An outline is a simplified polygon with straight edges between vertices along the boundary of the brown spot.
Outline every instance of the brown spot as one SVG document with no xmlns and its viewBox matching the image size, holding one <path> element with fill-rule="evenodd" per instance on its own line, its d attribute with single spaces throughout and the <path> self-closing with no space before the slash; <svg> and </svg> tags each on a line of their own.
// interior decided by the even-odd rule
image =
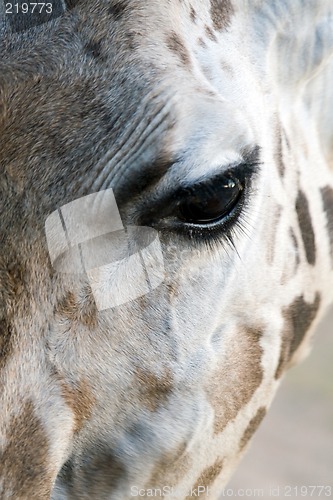
<svg viewBox="0 0 333 500">
<path fill-rule="evenodd" d="M 280 378 L 283 372 L 286 368 L 293 355 L 300 345 L 306 333 L 311 326 L 317 314 L 321 302 L 319 293 L 316 293 L 315 299 L 313 303 L 307 303 L 302 296 L 296 298 L 291 305 L 283 310 L 284 322 L 284 327 L 281 345 L 281 353 L 275 375 L 276 379 Z"/>
<path fill-rule="evenodd" d="M 211 16 L 212 21 L 215 29 L 219 31 L 224 30 L 230 25 L 231 18 L 234 13 L 234 9 L 230 0 L 210 0 L 211 6 L 210 10 Z"/>
<path fill-rule="evenodd" d="M 284 128 L 283 130 L 283 134 L 286 147 L 288 150 L 289 152 L 291 148 L 291 147 L 289 139 L 287 134 Z"/>
<path fill-rule="evenodd" d="M 81 0 L 65 0 L 65 4 L 67 8 L 68 10 L 69 8 L 69 10 L 73 8 L 78 4 L 79 4 Z"/>
<path fill-rule="evenodd" d="M 125 13 L 127 9 L 128 0 L 119 0 L 117 1 L 113 1 L 110 6 L 108 10 L 109 15 L 111 15 L 115 21 L 119 21 L 123 16 Z"/>
<path fill-rule="evenodd" d="M 93 407 L 95 402 L 95 398 L 90 390 L 89 386 L 85 380 L 82 380 L 74 386 L 68 384 L 63 381 L 61 383 L 62 395 L 66 403 L 70 408 L 74 415 L 74 432 L 77 432 L 81 430 L 85 423 L 91 416 Z"/>
<path fill-rule="evenodd" d="M 316 260 L 316 253 L 315 236 L 312 224 L 311 216 L 308 201 L 306 196 L 300 189 L 296 202 L 296 210 L 300 229 L 303 241 L 306 257 L 309 264 L 314 265 Z"/>
<path fill-rule="evenodd" d="M 294 250 L 295 256 L 295 266 L 294 273 L 295 275 L 297 271 L 300 264 L 299 246 L 298 243 L 297 238 L 294 231 L 292 227 L 290 227 L 289 230 L 290 239 L 291 239 Z"/>
<path fill-rule="evenodd" d="M 322 200 L 324 212 L 325 212 L 327 221 L 327 228 L 330 245 L 330 253 L 332 264 L 333 266 L 333 190 L 331 186 L 327 186 L 323 188 L 322 187 L 321 192 Z"/>
<path fill-rule="evenodd" d="M 280 177 L 283 178 L 285 173 L 284 153 L 283 152 L 283 136 L 282 127 L 280 123 L 278 123 L 275 130 L 276 138 L 276 143 L 274 155 L 278 170 Z"/>
<path fill-rule="evenodd" d="M 60 314 L 58 315 L 64 316 L 71 321 L 75 321 L 77 317 L 77 305 L 76 301 L 75 296 L 72 292 L 69 291 L 64 297 L 57 305 L 55 308 L 55 314 Z"/>
<path fill-rule="evenodd" d="M 200 37 L 198 40 L 198 44 L 203 48 L 207 48 L 207 46 L 204 40 Z"/>
<path fill-rule="evenodd" d="M 276 244 L 276 239 L 280 217 L 281 219 L 282 207 L 276 203 L 272 217 L 269 221 L 269 225 L 267 227 L 267 248 L 266 259 L 268 264 L 271 265 L 274 263 Z"/>
<path fill-rule="evenodd" d="M 6 497 L 6 492 L 11 492 L 11 498 L 15 498 L 15 500 L 25 500 L 34 498 L 43 499 L 50 499 L 53 478 L 48 469 L 48 439 L 41 422 L 36 416 L 33 404 L 30 400 L 24 404 L 22 412 L 12 418 L 7 440 L 6 447 L 0 459 L 0 475 L 3 479 L 3 491 Z"/>
<path fill-rule="evenodd" d="M 205 469 L 201 474 L 191 489 L 191 494 L 186 497 L 186 500 L 193 499 L 193 495 L 198 497 L 203 496 L 207 496 L 207 488 L 212 485 L 215 480 L 221 472 L 223 468 L 223 459 L 220 459 L 215 462 L 215 464 Z M 205 487 L 205 491 L 198 491 L 199 486 Z"/>
<path fill-rule="evenodd" d="M 103 56 L 102 45 L 102 40 L 91 40 L 85 44 L 84 48 L 87 55 L 95 59 L 105 60 L 105 56 Z"/>
<path fill-rule="evenodd" d="M 202 65 L 201 68 L 204 75 L 206 76 L 207 80 L 211 80 L 213 79 L 213 75 L 212 68 L 210 65 Z"/>
<path fill-rule="evenodd" d="M 261 365 L 262 349 L 259 343 L 262 333 L 260 329 L 250 328 L 246 327 L 235 332 L 225 347 L 225 357 L 221 362 L 221 366 L 214 372 L 209 383 L 207 392 L 209 400 L 215 411 L 214 432 L 217 434 L 223 431 L 227 424 L 235 418 L 243 406 L 249 402 L 256 389 L 261 385 L 263 374 Z"/>
<path fill-rule="evenodd" d="M 4 368 L 8 359 L 12 353 L 12 339 L 13 331 L 11 325 L 7 319 L 0 319 L 0 370 Z"/>
<path fill-rule="evenodd" d="M 225 61 L 221 61 L 221 66 L 222 70 L 232 75 L 233 75 L 234 71 L 231 65 L 229 64 Z"/>
<path fill-rule="evenodd" d="M 263 419 L 266 414 L 266 408 L 264 407 L 260 407 L 262 408 L 259 408 L 256 414 L 250 421 L 240 441 L 240 447 L 239 445 L 240 450 L 242 450 L 251 438 L 256 431 Z"/>
<path fill-rule="evenodd" d="M 105 491 L 112 492 L 116 489 L 120 482 L 126 478 L 126 467 L 122 460 L 103 442 L 96 442 L 94 450 L 89 449 L 83 454 L 83 458 L 77 457 L 73 463 L 70 459 L 64 466 L 59 475 L 62 481 L 66 485 L 68 492 L 70 498 L 83 498 L 100 499 L 105 498 Z"/>
<path fill-rule="evenodd" d="M 282 375 L 286 368 L 289 357 L 289 335 L 284 331 L 282 335 L 280 352 L 280 356 L 279 360 L 275 374 L 275 379 L 279 379 Z"/>
<path fill-rule="evenodd" d="M 151 488 L 162 488 L 165 484 L 172 487 L 175 486 L 183 479 L 190 469 L 191 463 L 190 455 L 186 454 L 186 443 L 183 443 L 176 451 L 165 453 L 155 466 L 152 473 L 150 481 L 145 487 L 146 489 Z"/>
<path fill-rule="evenodd" d="M 284 285 L 291 279 L 295 276 L 298 270 L 300 263 L 300 257 L 298 240 L 292 227 L 289 226 L 288 237 L 291 241 L 291 245 L 287 248 L 291 249 L 285 254 L 285 258 L 284 269 L 280 281 L 281 285 Z"/>
<path fill-rule="evenodd" d="M 189 66 L 190 64 L 190 56 L 185 46 L 179 36 L 174 32 L 172 32 L 169 36 L 167 40 L 167 44 L 168 48 L 176 54 L 180 59 L 185 66 Z"/>
<path fill-rule="evenodd" d="M 290 322 L 292 329 L 292 336 L 290 346 L 290 357 L 292 356 L 299 346 L 302 341 L 305 334 L 308 331 L 316 316 L 321 302 L 319 293 L 317 292 L 313 303 L 309 304 L 304 300 L 303 296 L 296 298 L 286 311 L 286 317 Z"/>
<path fill-rule="evenodd" d="M 174 282 L 170 283 L 166 283 L 165 287 L 167 291 L 170 302 L 172 302 L 175 298 L 179 297 L 180 293 L 180 284 L 179 282 L 175 280 Z"/>
<path fill-rule="evenodd" d="M 68 291 L 64 297 L 56 306 L 54 311 L 56 315 L 62 316 L 72 323 L 80 323 L 89 328 L 96 328 L 98 321 L 98 312 L 91 290 L 85 287 L 82 291 L 82 295 L 77 298 L 72 291 Z"/>
<path fill-rule="evenodd" d="M 197 14 L 193 6 L 191 4 L 190 9 L 190 18 L 192 22 L 195 22 L 197 17 Z"/>
<path fill-rule="evenodd" d="M 172 392 L 173 388 L 173 378 L 171 373 L 168 370 L 165 375 L 160 378 L 151 372 L 149 372 L 139 368 L 136 372 L 137 384 L 139 388 L 142 402 L 145 404 L 150 411 L 155 411 L 162 405 L 166 404 L 168 399 Z"/>
<path fill-rule="evenodd" d="M 91 477 L 91 469 L 90 465 L 86 471 L 86 480 L 91 481 L 92 487 L 88 489 L 92 498 L 102 498 L 104 495 L 106 490 L 112 491 L 116 488 L 120 481 L 126 477 L 126 465 L 116 455 L 111 452 L 99 455 L 92 463 L 92 468 L 94 471 L 94 478 Z M 93 490 L 96 489 L 96 492 Z"/>
<path fill-rule="evenodd" d="M 218 41 L 216 36 L 213 30 L 207 25 L 205 27 L 205 31 L 209 39 L 215 42 L 217 42 Z"/>
<path fill-rule="evenodd" d="M 293 246 L 295 251 L 296 259 L 296 268 L 298 267 L 300 263 L 299 248 L 297 238 L 294 231 L 292 227 L 290 227 L 289 230 L 289 234 L 292 241 Z"/>
<path fill-rule="evenodd" d="M 15 301 L 21 296 L 24 291 L 26 287 L 27 279 L 27 269 L 21 264 L 19 256 L 12 255 L 8 263 L 5 263 L 6 271 L 5 275 L 2 277 L 5 288 L 9 299 L 14 299 Z"/>
</svg>

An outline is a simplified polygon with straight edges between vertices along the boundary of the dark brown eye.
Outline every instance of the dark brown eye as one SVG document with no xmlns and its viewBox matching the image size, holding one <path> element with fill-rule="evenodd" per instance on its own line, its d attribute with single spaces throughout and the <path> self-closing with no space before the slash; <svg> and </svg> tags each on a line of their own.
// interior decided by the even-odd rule
<svg viewBox="0 0 333 500">
<path fill-rule="evenodd" d="M 185 222 L 195 224 L 207 224 L 226 217 L 238 203 L 243 187 L 240 181 L 233 177 L 227 175 L 219 179 L 208 183 L 202 183 L 187 189 L 182 195 L 182 199 L 178 204 L 178 215 L 179 219 Z"/>
</svg>

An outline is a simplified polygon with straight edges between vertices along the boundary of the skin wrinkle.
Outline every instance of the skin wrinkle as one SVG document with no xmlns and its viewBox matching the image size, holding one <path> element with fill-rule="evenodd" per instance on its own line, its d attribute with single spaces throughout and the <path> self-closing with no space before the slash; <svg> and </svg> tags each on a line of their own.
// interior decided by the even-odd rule
<svg viewBox="0 0 333 500">
<path fill-rule="evenodd" d="M 62 106 L 61 103 L 65 100 L 65 96 L 54 96 L 53 111 L 55 117 L 60 114 L 64 117 L 63 118 L 64 124 L 65 122 L 71 131 L 72 127 L 75 130 L 74 124 L 70 124 L 75 121 L 77 119 L 76 112 L 81 115 L 81 111 L 78 110 L 77 104 L 74 105 L 68 102 L 68 107 Z M 41 110 L 40 115 L 40 119 L 37 124 L 28 118 L 24 119 L 29 122 L 28 129 L 28 133 L 25 128 L 25 134 L 26 140 L 33 140 L 36 148 L 36 142 L 30 137 L 35 132 L 42 134 L 42 131 L 39 131 L 39 123 L 43 129 L 43 127 L 45 116 L 43 118 L 43 113 Z M 60 125 L 55 119 L 47 124 L 47 128 L 57 129 L 56 136 L 58 141 L 62 143 L 62 137 L 64 134 L 63 126 L 61 125 L 62 129 L 58 128 Z M 35 184 L 34 179 L 30 178 L 28 170 L 26 173 L 27 177 L 26 181 L 29 186 Z M 46 138 L 44 145 L 46 149 L 52 147 L 53 142 L 49 138 L 49 142 Z M 68 168 L 68 176 L 67 178 L 68 184 L 71 184 L 73 190 L 73 180 L 70 174 L 70 168 Z M 30 106 L 31 108 L 31 102 L 24 103 L 20 108 L 21 110 Z M 80 101 L 80 105 L 85 106 L 86 104 L 86 99 L 82 98 L 82 101 L 79 97 L 78 101 Z M 71 146 L 71 151 L 68 156 L 71 157 L 72 153 L 76 148 L 74 142 Z M 32 110 L 27 110 L 27 117 L 33 116 Z M 66 155 L 66 147 L 62 144 L 62 154 Z M 70 137 L 72 132 L 66 132 L 66 142 Z M 61 94 L 62 85 L 58 87 L 56 93 Z M 67 109 L 71 109 L 72 116 L 67 120 L 69 111 Z M 20 151 L 20 146 L 21 145 L 17 144 L 18 154 L 22 154 Z M 22 135 L 19 126 L 17 132 L 20 137 Z M 80 127 L 82 127 L 83 123 L 81 119 L 79 119 Z M 79 151 L 81 148 L 81 153 L 84 154 L 82 151 L 82 146 L 78 146 Z M 91 101 L 95 100 L 93 94 L 91 97 Z M 31 169 L 31 174 L 33 174 L 35 170 Z M 48 89 L 45 89 L 46 93 L 48 93 Z M 64 160 L 64 165 L 69 165 L 65 162 Z M 8 155 L 13 153 L 7 152 Z M 95 130 L 99 130 L 97 126 Z M 23 153 L 23 158 L 26 156 Z M 36 90 L 35 92 L 35 99 L 36 97 Z M 29 161 L 24 159 L 23 161 Z M 63 192 L 66 194 L 66 191 Z M 70 100 L 72 101 L 72 97 Z M 38 89 L 39 92 L 39 86 Z M 96 106 L 96 100 L 95 103 Z"/>
<path fill-rule="evenodd" d="M 164 155 L 161 154 L 153 163 L 148 164 L 135 175 L 131 176 L 123 177 L 121 184 L 120 181 L 115 191 L 117 198 L 122 199 L 120 210 L 124 210 L 127 204 L 134 200 L 138 203 L 144 193 L 144 199 L 146 199 L 149 193 L 153 190 L 156 185 L 168 171 L 174 163 L 172 158 L 166 154 Z"/>
<path fill-rule="evenodd" d="M 262 349 L 259 343 L 262 333 L 260 329 L 244 327 L 238 327 L 239 334 L 234 336 L 226 348 L 225 353 L 225 358 L 221 366 L 216 370 L 211 378 L 207 391 L 208 399 L 215 411 L 214 433 L 219 434 L 225 429 L 226 425 L 236 417 L 243 406 L 249 402 L 256 389 L 260 386 L 263 376 L 261 364 Z"/>
<path fill-rule="evenodd" d="M 91 186 L 91 191 L 98 191 L 104 189 L 112 183 L 115 185 L 115 191 L 121 183 L 123 179 L 128 173 L 129 167 L 137 162 L 144 151 L 152 144 L 157 133 L 161 134 L 167 131 L 160 129 L 164 127 L 170 128 L 170 124 L 166 125 L 167 121 L 171 119 L 167 106 L 163 103 L 150 119 L 149 127 L 142 125 L 142 117 L 138 118 L 134 125 L 130 130 L 130 135 L 126 134 L 117 148 L 117 151 L 111 158 L 108 154 L 103 162 L 96 179 Z M 160 145 L 160 149 L 156 159 L 160 156 L 164 157 L 163 150 L 163 146 Z M 132 142 L 128 141 L 133 133 L 139 134 Z M 127 150 L 124 155 L 122 148 L 126 145 Z M 144 130 L 140 133 L 141 126 L 144 126 Z M 107 160 L 112 158 L 111 164 Z M 111 167 L 116 164 L 116 168 Z M 144 169 L 144 165 L 141 165 L 142 169 Z M 121 158 L 118 157 L 121 153 Z"/>
</svg>

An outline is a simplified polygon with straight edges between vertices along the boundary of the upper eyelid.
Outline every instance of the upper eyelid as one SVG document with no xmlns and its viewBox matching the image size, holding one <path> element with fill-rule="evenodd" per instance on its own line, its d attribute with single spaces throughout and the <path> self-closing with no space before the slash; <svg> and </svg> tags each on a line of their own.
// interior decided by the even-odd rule
<svg viewBox="0 0 333 500">
<path fill-rule="evenodd" d="M 187 183 L 181 184 L 180 188 L 183 189 L 193 188 L 203 185 L 207 183 L 219 182 L 219 180 L 225 178 L 230 175 L 232 177 L 241 178 L 245 179 L 251 177 L 259 171 L 259 164 L 240 163 L 230 166 L 229 168 L 221 172 L 216 172 L 213 176 L 202 177 L 196 181 L 194 181 Z"/>
<path fill-rule="evenodd" d="M 254 170 L 258 171 L 261 164 L 261 149 L 259 145 L 249 146 L 242 149 L 241 153 L 238 160 L 233 162 L 226 166 L 225 165 L 219 169 L 218 166 L 212 173 L 211 171 L 196 178 L 191 177 L 189 181 L 186 177 L 181 181 L 179 187 L 190 188 L 203 184 L 206 182 L 211 182 L 215 179 L 217 180 L 229 174 L 237 175 L 242 174 L 241 170 L 244 170 L 242 177 L 251 176 L 255 173 Z"/>
</svg>

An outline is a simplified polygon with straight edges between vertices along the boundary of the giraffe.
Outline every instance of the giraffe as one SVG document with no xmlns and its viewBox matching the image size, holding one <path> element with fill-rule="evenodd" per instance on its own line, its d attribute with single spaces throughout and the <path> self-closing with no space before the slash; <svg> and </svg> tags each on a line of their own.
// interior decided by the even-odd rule
<svg viewBox="0 0 333 500">
<path fill-rule="evenodd" d="M 99 0 L 67 0 L 59 14 L 48 22 L 20 29 L 0 10 L 0 140 L 1 240 L 0 269 L 0 499 L 120 499 L 155 496 L 184 500 L 199 495 L 216 499 L 245 452 L 251 437 L 264 417 L 285 371 L 307 354 L 314 329 L 332 301 L 333 265 L 333 119 L 331 111 L 333 100 L 333 10 L 330 0 Z M 126 303 L 99 311 L 85 275 L 58 272 L 50 262 L 45 234 L 45 219 L 65 204 L 112 188 L 124 226 L 147 226 L 158 231 L 165 266 L 164 282 L 148 293 Z"/>
</svg>

